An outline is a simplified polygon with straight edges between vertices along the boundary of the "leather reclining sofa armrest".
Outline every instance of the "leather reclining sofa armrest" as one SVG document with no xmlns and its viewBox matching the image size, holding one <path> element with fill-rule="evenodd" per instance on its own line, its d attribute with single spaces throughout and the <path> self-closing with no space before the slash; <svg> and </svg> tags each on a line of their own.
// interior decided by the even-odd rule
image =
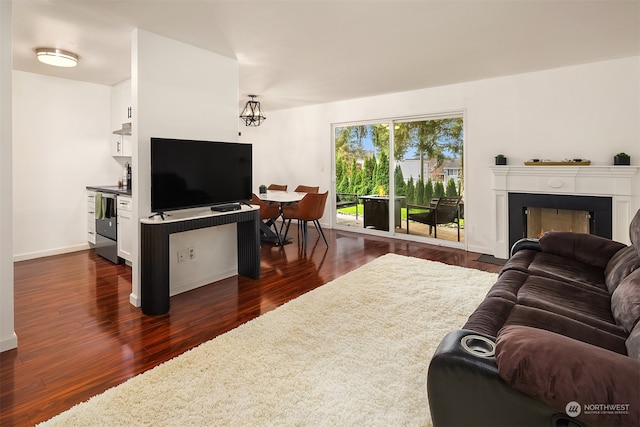
<svg viewBox="0 0 640 427">
<path fill-rule="evenodd" d="M 555 231 L 550 231 L 542 235 L 539 240 L 540 250 L 544 252 L 575 260 L 590 265 L 601 268 L 605 268 L 612 256 L 620 250 L 626 247 L 624 244 L 602 237 L 590 234 Z"/>
<path fill-rule="evenodd" d="M 528 250 L 541 251 L 541 246 L 540 248 L 539 240 L 534 238 L 524 238 L 515 242 L 510 251 L 510 256 L 513 256 L 517 252 L 521 250 Z"/>
<path fill-rule="evenodd" d="M 552 332 L 527 326 L 514 325 L 503 328 L 499 333 L 496 344 L 496 354 L 499 375 L 514 389 L 534 398 L 559 411 L 565 410 L 572 404 L 578 409 L 574 415 L 584 423 L 592 423 L 599 426 L 637 426 L 640 422 L 640 409 L 637 404 L 640 400 L 640 361 L 627 356 Z"/>
<path fill-rule="evenodd" d="M 463 426 L 492 426 L 496 427 L 529 426 L 550 427 L 555 419 L 561 420 L 565 416 L 539 401 L 524 394 L 505 383 L 499 375 L 495 357 L 473 355 L 464 348 L 461 342 L 465 337 L 477 335 L 494 343 L 496 338 L 469 330 L 457 330 L 449 333 L 443 340 L 434 355 L 428 368 L 427 390 L 431 415 L 434 427 Z M 484 347 L 484 342 L 478 339 L 477 347 Z M 471 347 L 477 346 L 472 340 Z"/>
</svg>

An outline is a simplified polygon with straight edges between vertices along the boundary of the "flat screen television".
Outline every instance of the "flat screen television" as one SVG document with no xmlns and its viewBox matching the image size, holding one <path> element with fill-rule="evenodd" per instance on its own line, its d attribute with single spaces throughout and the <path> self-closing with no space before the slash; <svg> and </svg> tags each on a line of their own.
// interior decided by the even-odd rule
<svg viewBox="0 0 640 427">
<path fill-rule="evenodd" d="M 250 200 L 252 196 L 252 144 L 160 138 L 153 137 L 150 142 L 151 160 L 151 210 L 155 213 L 206 206 L 231 206 L 241 202 Z"/>
</svg>

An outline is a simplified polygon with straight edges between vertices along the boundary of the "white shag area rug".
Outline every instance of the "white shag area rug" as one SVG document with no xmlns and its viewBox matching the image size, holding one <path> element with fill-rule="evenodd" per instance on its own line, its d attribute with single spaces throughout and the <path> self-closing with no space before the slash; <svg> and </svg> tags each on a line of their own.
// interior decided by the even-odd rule
<svg viewBox="0 0 640 427">
<path fill-rule="evenodd" d="M 41 424 L 49 426 L 163 426 L 324 426 L 347 425 L 388 426 L 420 426 L 431 425 L 426 389 L 427 371 L 431 356 L 446 333 L 461 327 L 495 281 L 496 274 L 393 254 L 387 254 L 276 309 L 96 396 Z"/>
</svg>

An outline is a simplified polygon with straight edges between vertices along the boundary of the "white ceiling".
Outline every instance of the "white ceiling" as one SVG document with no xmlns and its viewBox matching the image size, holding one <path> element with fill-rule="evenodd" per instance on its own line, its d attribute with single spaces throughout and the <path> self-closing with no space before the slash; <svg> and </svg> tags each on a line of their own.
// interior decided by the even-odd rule
<svg viewBox="0 0 640 427">
<path fill-rule="evenodd" d="M 257 94 L 265 111 L 430 87 L 629 56 L 640 55 L 640 0 L 535 0 L 466 1 L 458 0 L 389 1 L 359 0 L 326 1 L 322 0 L 274 1 L 152 0 L 13 0 L 14 69 L 83 81 L 111 85 L 130 78 L 130 34 L 136 27 L 237 59 L 240 71 L 240 103 L 244 104 L 246 94 Z M 77 53 L 80 57 L 79 65 L 71 69 L 60 69 L 38 63 L 33 50 L 38 47 L 55 47 Z"/>
</svg>

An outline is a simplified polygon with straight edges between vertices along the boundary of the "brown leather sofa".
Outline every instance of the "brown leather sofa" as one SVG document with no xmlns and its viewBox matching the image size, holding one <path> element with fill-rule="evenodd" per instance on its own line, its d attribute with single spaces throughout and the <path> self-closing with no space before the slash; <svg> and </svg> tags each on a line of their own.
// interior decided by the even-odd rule
<svg viewBox="0 0 640 427">
<path fill-rule="evenodd" d="M 640 210 L 630 224 L 631 246 L 592 235 L 566 232 L 547 232 L 537 241 L 525 240 L 514 245 L 511 256 L 484 300 L 471 315 L 462 330 L 451 332 L 444 338 L 433 357 L 429 368 L 427 385 L 430 409 L 434 426 L 554 426 L 640 426 Z"/>
</svg>

